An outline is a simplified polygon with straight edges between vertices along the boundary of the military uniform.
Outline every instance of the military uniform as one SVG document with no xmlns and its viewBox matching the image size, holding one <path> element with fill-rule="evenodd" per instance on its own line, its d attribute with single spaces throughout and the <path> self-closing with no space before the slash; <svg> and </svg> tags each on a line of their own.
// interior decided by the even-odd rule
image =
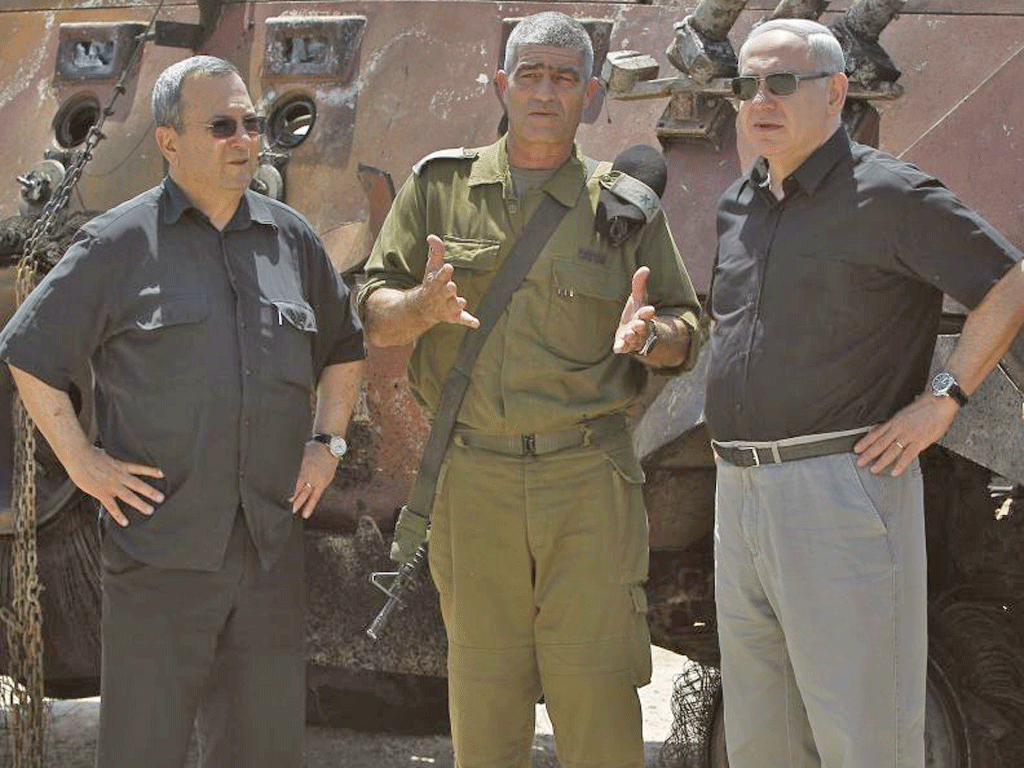
<svg viewBox="0 0 1024 768">
<path fill-rule="evenodd" d="M 643 388 L 647 370 L 631 356 L 612 354 L 612 342 L 636 267 L 650 266 L 649 299 L 660 315 L 678 316 L 693 331 L 700 308 L 661 212 L 621 246 L 612 246 L 595 231 L 594 221 L 600 190 L 611 182 L 606 163 L 588 181 L 578 149 L 539 189 L 515 195 L 504 139 L 482 149 L 445 151 L 426 158 L 402 188 L 371 254 L 359 303 L 379 287 L 410 289 L 421 282 L 427 258 L 426 235 L 441 235 L 459 292 L 471 313 L 545 193 L 571 207 L 509 303 L 479 355 L 438 484 L 431 521 L 430 562 L 448 634 L 451 719 L 457 765 L 464 768 L 528 765 L 534 726 L 534 702 L 545 696 L 563 766 L 643 766 L 643 752 L 637 687 L 650 681 L 650 647 L 646 622 L 647 522 L 641 491 L 643 476 L 622 414 Z M 423 334 L 413 351 L 409 371 L 414 394 L 430 414 L 466 327 L 442 322 Z M 692 366 L 699 349 L 695 340 L 683 368 Z"/>
</svg>

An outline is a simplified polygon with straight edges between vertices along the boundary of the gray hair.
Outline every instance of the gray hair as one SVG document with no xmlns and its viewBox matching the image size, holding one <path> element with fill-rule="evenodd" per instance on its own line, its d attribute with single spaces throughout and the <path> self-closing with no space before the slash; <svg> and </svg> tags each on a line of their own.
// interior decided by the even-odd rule
<svg viewBox="0 0 1024 768">
<path fill-rule="evenodd" d="M 152 95 L 152 113 L 156 125 L 171 127 L 180 133 L 184 130 L 181 115 L 181 96 L 184 82 L 191 77 L 205 76 L 222 77 L 239 74 L 238 70 L 232 63 L 217 57 L 201 55 L 191 57 L 170 66 L 159 75 L 154 85 Z"/>
<path fill-rule="evenodd" d="M 506 73 L 511 73 L 516 63 L 520 47 L 528 45 L 544 45 L 576 50 L 580 53 L 583 78 L 589 78 L 592 73 L 594 57 L 592 42 L 585 28 L 578 21 L 567 15 L 560 12 L 548 11 L 525 17 L 515 26 L 507 41 L 503 68 Z"/>
<path fill-rule="evenodd" d="M 840 43 L 829 28 L 812 20 L 787 18 L 768 21 L 753 28 L 740 48 L 740 61 L 743 56 L 743 50 L 751 40 L 765 33 L 778 30 L 788 32 L 804 40 L 807 44 L 811 60 L 821 71 L 833 73 L 845 72 L 845 57 Z"/>
</svg>

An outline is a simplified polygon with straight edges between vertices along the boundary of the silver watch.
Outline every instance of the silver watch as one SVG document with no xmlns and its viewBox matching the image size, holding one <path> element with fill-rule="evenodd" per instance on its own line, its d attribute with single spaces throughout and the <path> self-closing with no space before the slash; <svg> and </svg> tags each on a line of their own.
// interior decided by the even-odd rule
<svg viewBox="0 0 1024 768">
<path fill-rule="evenodd" d="M 347 451 L 347 443 L 344 437 L 322 433 L 313 433 L 311 440 L 327 445 L 330 452 L 335 458 L 341 458 Z"/>
<path fill-rule="evenodd" d="M 932 379 L 931 386 L 931 391 L 934 396 L 939 397 L 951 397 L 961 407 L 965 406 L 968 402 L 968 398 L 966 394 L 959 385 L 955 377 L 947 371 L 941 371 Z"/>
<path fill-rule="evenodd" d="M 647 336 L 643 345 L 636 353 L 639 356 L 647 356 L 654 349 L 660 338 L 657 331 L 657 326 L 653 320 L 646 320 L 647 330 Z"/>
</svg>

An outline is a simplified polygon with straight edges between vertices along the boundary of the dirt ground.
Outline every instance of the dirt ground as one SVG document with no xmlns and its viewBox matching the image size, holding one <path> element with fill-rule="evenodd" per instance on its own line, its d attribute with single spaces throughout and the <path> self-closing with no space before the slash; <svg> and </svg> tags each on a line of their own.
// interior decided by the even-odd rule
<svg viewBox="0 0 1024 768">
<path fill-rule="evenodd" d="M 305 768 L 453 768 L 451 740 L 447 733 L 424 735 L 359 731 L 346 728 L 309 725 L 306 733 Z M 98 724 L 99 698 L 50 701 L 50 725 L 47 735 L 46 768 L 93 768 L 94 753 Z M 644 737 L 648 768 L 657 767 L 660 748 L 671 732 L 672 718 L 670 704 L 673 682 L 689 663 L 686 658 L 659 648 L 653 648 L 653 683 L 640 690 L 644 719 Z M 539 704 L 537 714 L 537 733 L 534 743 L 534 768 L 557 768 L 551 725 L 544 706 Z M 0 765 L 7 765 L 7 740 L 2 723 L 0 727 Z M 197 766 L 194 745 L 185 768 Z"/>
</svg>

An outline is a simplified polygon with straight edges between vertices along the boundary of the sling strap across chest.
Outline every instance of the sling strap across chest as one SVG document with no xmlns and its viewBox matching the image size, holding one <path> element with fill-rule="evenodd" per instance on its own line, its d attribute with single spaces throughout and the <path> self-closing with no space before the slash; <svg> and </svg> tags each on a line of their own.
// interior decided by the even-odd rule
<svg viewBox="0 0 1024 768">
<path fill-rule="evenodd" d="M 430 519 L 437 479 L 477 357 L 515 290 L 519 287 L 553 233 L 570 209 L 548 194 L 544 194 L 541 202 L 501 266 L 476 308 L 476 315 L 480 323 L 478 328 L 469 330 L 464 334 L 453 365 L 444 381 L 432 425 L 405 511 Z M 584 158 L 586 180 L 592 176 L 599 164 L 589 158 Z M 587 191 L 585 180 L 581 195 Z"/>
</svg>

